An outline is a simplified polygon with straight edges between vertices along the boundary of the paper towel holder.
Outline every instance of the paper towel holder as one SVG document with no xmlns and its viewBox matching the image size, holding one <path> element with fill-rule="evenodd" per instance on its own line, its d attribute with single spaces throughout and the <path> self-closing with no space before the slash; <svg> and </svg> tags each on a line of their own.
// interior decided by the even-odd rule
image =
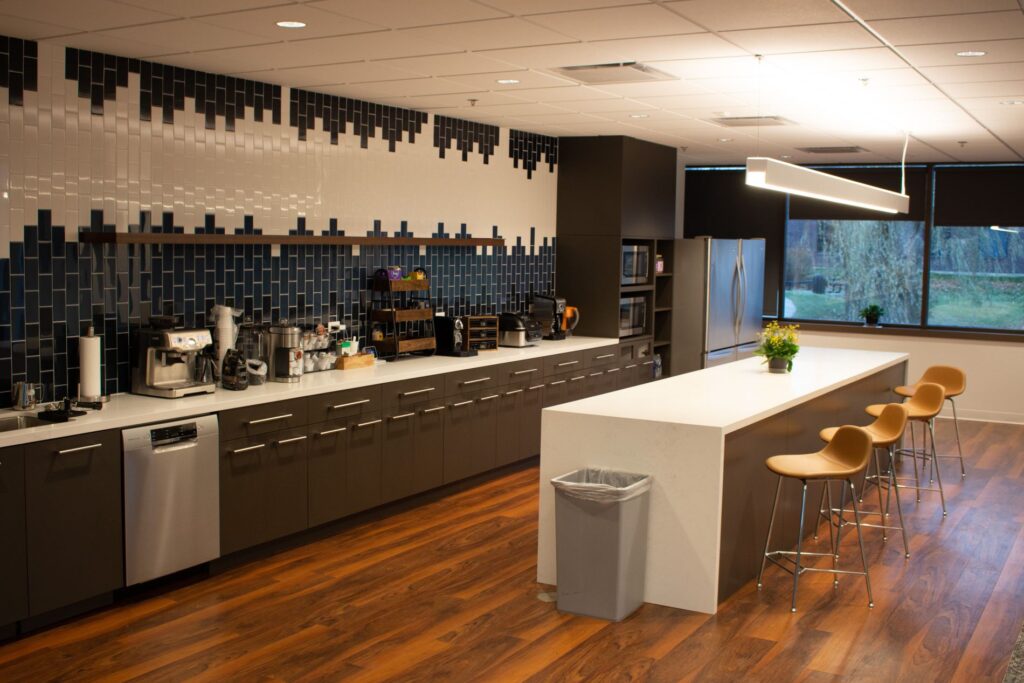
<svg viewBox="0 0 1024 683">
<path fill-rule="evenodd" d="M 102 394 L 102 366 L 101 364 L 101 382 L 100 381 L 101 393 L 97 396 L 83 396 L 81 390 L 81 383 L 79 383 L 78 394 L 76 402 L 95 403 L 105 403 L 109 401 L 109 396 Z M 87 330 L 85 337 L 96 337 L 95 331 L 94 327 L 90 325 Z M 102 354 L 101 356 L 101 362 L 102 364 Z"/>
</svg>

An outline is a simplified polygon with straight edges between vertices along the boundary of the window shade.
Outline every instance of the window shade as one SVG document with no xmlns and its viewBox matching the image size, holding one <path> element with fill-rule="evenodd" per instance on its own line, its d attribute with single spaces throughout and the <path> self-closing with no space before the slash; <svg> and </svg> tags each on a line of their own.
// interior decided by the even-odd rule
<svg viewBox="0 0 1024 683">
<path fill-rule="evenodd" d="M 1008 166 L 1004 167 L 937 167 L 935 173 L 935 211 L 934 224 L 938 226 L 1024 226 L 1024 166 Z"/>
</svg>

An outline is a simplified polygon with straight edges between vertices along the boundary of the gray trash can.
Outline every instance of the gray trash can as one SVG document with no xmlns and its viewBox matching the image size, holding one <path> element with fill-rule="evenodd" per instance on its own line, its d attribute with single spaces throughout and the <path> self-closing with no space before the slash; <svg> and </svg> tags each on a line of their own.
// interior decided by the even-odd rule
<svg viewBox="0 0 1024 683">
<path fill-rule="evenodd" d="M 650 476 L 593 468 L 585 468 L 551 479 L 555 490 L 557 586 L 558 610 L 566 612 L 616 621 L 626 618 L 643 603 L 645 578 Z"/>
</svg>

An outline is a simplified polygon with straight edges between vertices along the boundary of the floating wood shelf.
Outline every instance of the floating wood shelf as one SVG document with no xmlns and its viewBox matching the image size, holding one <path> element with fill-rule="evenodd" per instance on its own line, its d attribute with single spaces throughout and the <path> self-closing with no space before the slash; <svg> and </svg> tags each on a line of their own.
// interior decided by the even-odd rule
<svg viewBox="0 0 1024 683">
<path fill-rule="evenodd" d="M 396 322 L 407 322 L 429 320 L 433 318 L 434 314 L 433 309 L 401 309 L 394 312 L 394 316 L 393 320 Z M 373 309 L 371 318 L 375 322 L 388 322 L 392 321 L 392 312 L 387 309 Z"/>
<path fill-rule="evenodd" d="M 248 245 L 312 245 L 345 246 L 357 245 L 368 246 L 448 246 L 452 247 L 505 246 L 504 238 L 427 238 L 392 236 L 387 237 L 324 235 L 210 234 L 181 233 L 117 232 L 81 232 L 78 240 L 83 243 L 120 244 Z"/>
</svg>

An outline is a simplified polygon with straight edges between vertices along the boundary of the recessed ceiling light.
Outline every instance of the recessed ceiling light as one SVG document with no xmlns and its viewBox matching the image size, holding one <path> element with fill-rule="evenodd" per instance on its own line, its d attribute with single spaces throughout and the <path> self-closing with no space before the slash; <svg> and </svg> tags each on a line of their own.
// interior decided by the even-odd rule
<svg viewBox="0 0 1024 683">
<path fill-rule="evenodd" d="M 639 113 L 633 113 L 635 114 L 630 114 L 630 118 L 639 119 L 649 118 L 649 114 Z"/>
<path fill-rule="evenodd" d="M 521 83 L 518 79 L 507 78 L 497 79 L 496 83 L 503 85 L 513 85 Z"/>
<path fill-rule="evenodd" d="M 732 141 L 734 139 L 730 138 L 726 138 L 724 137 L 722 138 L 718 138 L 718 142 L 723 143 L 727 143 Z"/>
<path fill-rule="evenodd" d="M 790 159 L 792 155 L 784 154 L 779 156 L 782 159 Z"/>
<path fill-rule="evenodd" d="M 956 56 L 969 58 L 972 57 L 984 57 L 987 53 L 986 51 L 976 50 L 964 50 L 956 52 Z"/>
<path fill-rule="evenodd" d="M 1000 102 L 1000 104 L 1009 106 L 1024 105 L 1024 100 L 1020 99 L 1010 99 L 1012 100 L 1007 100 Z"/>
<path fill-rule="evenodd" d="M 294 29 L 300 29 L 306 27 L 306 23 L 301 21 L 279 21 L 275 23 L 279 28 Z"/>
</svg>

